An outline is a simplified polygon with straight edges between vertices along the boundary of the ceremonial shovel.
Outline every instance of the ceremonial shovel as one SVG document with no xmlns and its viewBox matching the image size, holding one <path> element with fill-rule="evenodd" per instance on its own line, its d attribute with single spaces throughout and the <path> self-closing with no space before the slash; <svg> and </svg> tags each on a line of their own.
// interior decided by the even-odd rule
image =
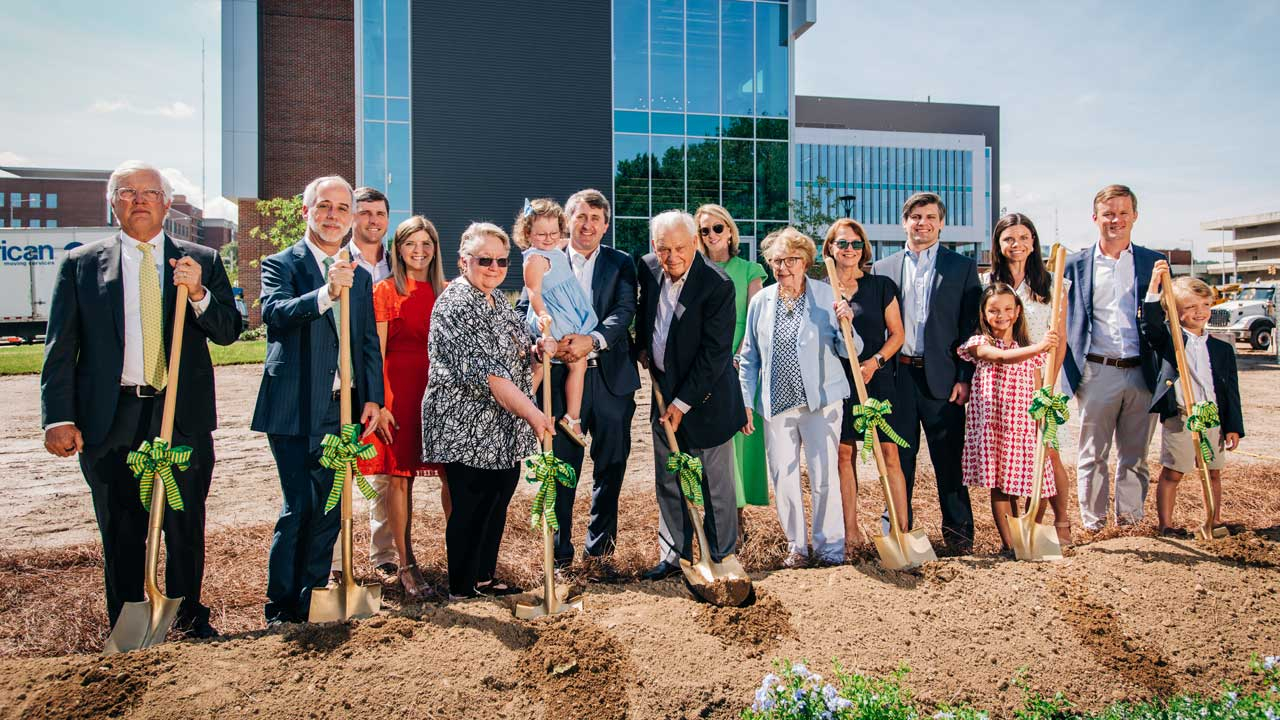
<svg viewBox="0 0 1280 720">
<path fill-rule="evenodd" d="M 1058 560 L 1063 559 L 1060 543 L 1054 527 L 1037 522 L 1042 499 L 1045 461 L 1050 440 L 1046 437 L 1049 425 L 1048 415 L 1056 411 L 1051 407 L 1046 409 L 1046 419 L 1038 422 L 1036 452 L 1033 467 L 1032 493 L 1026 514 L 1019 516 L 1011 514 L 1008 519 L 1015 557 L 1020 560 Z M 1052 251 L 1053 278 L 1051 308 L 1051 329 L 1059 328 L 1063 302 L 1063 276 L 1065 268 L 1065 248 L 1055 245 Z M 1050 364 L 1054 366 L 1045 370 L 1051 377 L 1039 394 L 1050 399 L 1056 397 L 1058 374 L 1055 362 Z M 1051 354 L 1056 357 L 1057 347 Z M 1061 398 L 1063 405 L 1065 408 L 1065 398 Z"/>
<path fill-rule="evenodd" d="M 1181 325 L 1172 288 L 1171 278 L 1166 272 L 1161 282 L 1162 296 L 1175 353 L 1178 374 L 1183 392 L 1183 404 L 1189 411 L 1195 407 L 1192 378 L 1186 357 Z M 1213 498 L 1210 471 L 1200 449 L 1205 440 L 1199 431 L 1192 430 L 1192 437 L 1195 450 L 1197 468 L 1200 475 L 1206 513 L 1205 522 L 1196 530 L 1198 538 L 1205 540 L 1227 537 L 1230 533 L 1226 527 L 1215 527 L 1213 523 L 1216 515 L 1216 507 Z"/>
<path fill-rule="evenodd" d="M 549 506 L 541 506 L 540 521 L 544 545 L 543 561 L 544 567 L 544 585 L 541 592 L 541 602 L 534 604 L 516 603 L 514 613 L 517 618 L 526 620 L 571 611 L 583 611 L 584 605 L 580 590 L 576 594 L 574 586 L 557 585 L 554 570 L 554 547 L 552 530 L 549 524 L 549 516 L 555 512 L 553 485 L 559 481 L 554 474 L 549 474 L 541 481 L 551 487 L 541 487 L 535 503 L 544 498 L 543 493 L 550 491 Z M 543 411 L 548 418 L 552 417 L 550 370 L 550 358 L 545 356 L 542 365 L 542 381 Z M 553 435 L 549 432 L 542 437 L 544 456 L 553 460 Z M 543 329 L 543 338 L 550 337 L 548 329 Z M 539 593 L 535 590 L 530 596 L 537 598 Z M 567 471 L 572 474 L 571 466 Z M 540 507 L 535 505 L 535 511 Z"/>
<path fill-rule="evenodd" d="M 896 508 L 877 429 L 871 425 L 872 447 L 889 517 L 890 533 L 887 537 L 882 534 L 873 536 L 873 542 L 883 565 L 892 571 L 914 568 L 928 562 L 936 561 L 937 557 L 923 528 L 903 532 L 899 524 Z M 858 354 L 853 340 L 850 322 L 842 319 L 841 329 L 856 390 L 860 404 L 867 406 L 868 396 L 857 360 Z M 825 258 L 827 273 L 838 296 L 843 296 L 834 259 Z"/>
<path fill-rule="evenodd" d="M 153 475 L 150 501 L 144 583 L 146 600 L 138 602 L 125 602 L 104 647 L 104 655 L 146 648 L 163 642 L 176 616 L 183 598 L 168 598 L 160 590 L 158 584 L 158 565 L 164 512 L 167 496 L 165 481 L 158 468 Z M 178 285 L 177 294 L 160 436 L 156 443 L 165 452 L 172 439 L 185 316 L 188 300 L 188 288 L 184 285 Z M 147 444 L 140 450 L 145 453 Z"/>
<path fill-rule="evenodd" d="M 353 570 L 352 469 L 351 460 L 345 464 L 340 504 L 340 538 L 342 557 L 342 580 L 336 586 L 312 589 L 308 620 L 313 623 L 330 622 L 371 616 L 380 610 L 382 587 L 380 583 L 357 584 Z M 340 413 L 341 433 L 352 423 L 351 392 L 351 374 L 350 309 L 349 288 L 341 287 L 339 302 L 340 312 L 339 335 Z M 345 249 L 340 256 L 343 262 L 350 258 Z"/>
<path fill-rule="evenodd" d="M 752 581 L 735 554 L 726 555 L 719 563 L 710 559 L 709 545 L 703 523 L 701 504 L 685 494 L 685 505 L 695 530 L 699 551 L 695 562 L 690 562 L 681 557 L 679 563 L 687 583 L 698 596 L 708 603 L 719 606 L 741 606 L 752 596 Z M 671 458 L 683 457 L 698 462 L 691 457 L 680 452 L 675 434 L 669 424 L 663 421 Z M 652 390 L 661 416 L 665 414 L 665 403 L 656 379 L 651 377 Z M 701 483 L 700 476 L 695 482 Z"/>
</svg>

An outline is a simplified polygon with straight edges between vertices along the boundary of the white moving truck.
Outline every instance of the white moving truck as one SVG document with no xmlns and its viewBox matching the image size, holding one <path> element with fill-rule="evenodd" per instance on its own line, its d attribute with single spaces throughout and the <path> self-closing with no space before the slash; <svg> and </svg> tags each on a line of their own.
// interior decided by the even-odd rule
<svg viewBox="0 0 1280 720">
<path fill-rule="evenodd" d="M 69 227 L 65 228 L 0 228 L 0 340 L 9 343 L 42 340 L 45 333 L 58 264 L 68 251 L 118 232 L 118 227 Z"/>
</svg>

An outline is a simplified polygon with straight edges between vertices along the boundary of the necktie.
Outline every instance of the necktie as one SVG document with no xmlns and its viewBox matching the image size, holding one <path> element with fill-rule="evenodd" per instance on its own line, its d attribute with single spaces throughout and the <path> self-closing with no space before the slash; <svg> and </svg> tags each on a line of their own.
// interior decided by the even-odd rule
<svg viewBox="0 0 1280 720">
<path fill-rule="evenodd" d="M 137 246 L 143 255 L 139 272 L 139 285 L 140 315 L 142 324 L 144 377 L 149 385 L 158 390 L 165 388 L 167 376 L 167 364 L 164 352 L 162 336 L 163 326 L 163 308 L 159 277 L 153 255 L 153 247 L 148 243 L 141 243 Z"/>
<path fill-rule="evenodd" d="M 335 328 L 340 334 L 341 330 L 341 310 L 340 301 L 336 301 L 331 307 Z M 326 257 L 323 262 L 325 269 L 325 278 L 327 283 L 328 271 L 335 262 L 333 257 Z"/>
</svg>

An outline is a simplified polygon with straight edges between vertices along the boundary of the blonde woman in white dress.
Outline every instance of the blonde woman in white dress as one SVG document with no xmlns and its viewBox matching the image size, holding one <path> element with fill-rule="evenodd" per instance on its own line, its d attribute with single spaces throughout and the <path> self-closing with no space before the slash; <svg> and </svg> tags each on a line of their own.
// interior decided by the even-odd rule
<svg viewBox="0 0 1280 720">
<path fill-rule="evenodd" d="M 1022 301 L 1029 335 L 1032 342 L 1038 342 L 1048 330 L 1051 322 L 1051 304 L 1052 276 L 1046 267 L 1038 234 L 1030 218 L 1020 213 L 1011 213 L 1002 217 L 993 228 L 991 252 L 992 269 L 979 278 L 984 286 L 998 281 L 1011 286 Z M 1057 493 L 1048 499 L 1054 512 L 1054 525 L 1060 541 L 1065 546 L 1071 542 L 1071 526 L 1069 504 L 1069 480 L 1058 451 L 1049 447 L 1047 456 L 1052 463 Z M 1065 344 L 1059 342 L 1047 367 L 1055 370 L 1061 366 Z M 1065 312 L 1063 312 L 1058 329 L 1059 337 L 1065 337 Z"/>
</svg>

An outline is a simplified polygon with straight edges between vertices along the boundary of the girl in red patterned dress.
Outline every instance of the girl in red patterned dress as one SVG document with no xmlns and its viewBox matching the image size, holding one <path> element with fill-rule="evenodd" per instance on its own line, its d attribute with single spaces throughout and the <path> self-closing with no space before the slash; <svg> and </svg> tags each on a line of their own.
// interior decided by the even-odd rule
<svg viewBox="0 0 1280 720">
<path fill-rule="evenodd" d="M 1037 427 L 1028 410 L 1034 393 L 1042 384 L 1042 372 L 1047 360 L 1046 352 L 1055 347 L 1058 337 L 1056 330 L 1049 330 L 1039 342 L 1030 344 L 1020 298 L 1009 285 L 997 282 L 987 287 L 981 297 L 979 309 L 979 334 L 968 339 L 957 351 L 961 358 L 976 365 L 966 412 L 966 435 L 963 453 L 963 477 L 966 486 L 989 488 L 993 516 L 1001 538 L 1001 555 L 1012 556 L 1008 515 L 1017 511 L 1015 498 L 1031 495 Z M 1046 462 L 1043 497 L 1051 497 L 1055 492 L 1052 464 Z"/>
<path fill-rule="evenodd" d="M 406 596 L 414 601 L 432 593 L 416 562 L 411 541 L 413 479 L 419 475 L 438 475 L 442 481 L 442 503 L 447 518 L 450 504 L 441 466 L 422 462 L 421 406 L 428 375 L 428 341 L 432 308 L 445 285 L 436 227 L 423 216 L 413 216 L 402 222 L 395 231 L 390 254 L 391 275 L 373 287 L 375 318 L 383 356 L 385 405 L 378 435 L 372 442 L 378 449 L 376 458 L 358 463 L 362 473 L 387 475 L 385 488 L 387 518 L 400 559 L 398 575 Z"/>
</svg>

